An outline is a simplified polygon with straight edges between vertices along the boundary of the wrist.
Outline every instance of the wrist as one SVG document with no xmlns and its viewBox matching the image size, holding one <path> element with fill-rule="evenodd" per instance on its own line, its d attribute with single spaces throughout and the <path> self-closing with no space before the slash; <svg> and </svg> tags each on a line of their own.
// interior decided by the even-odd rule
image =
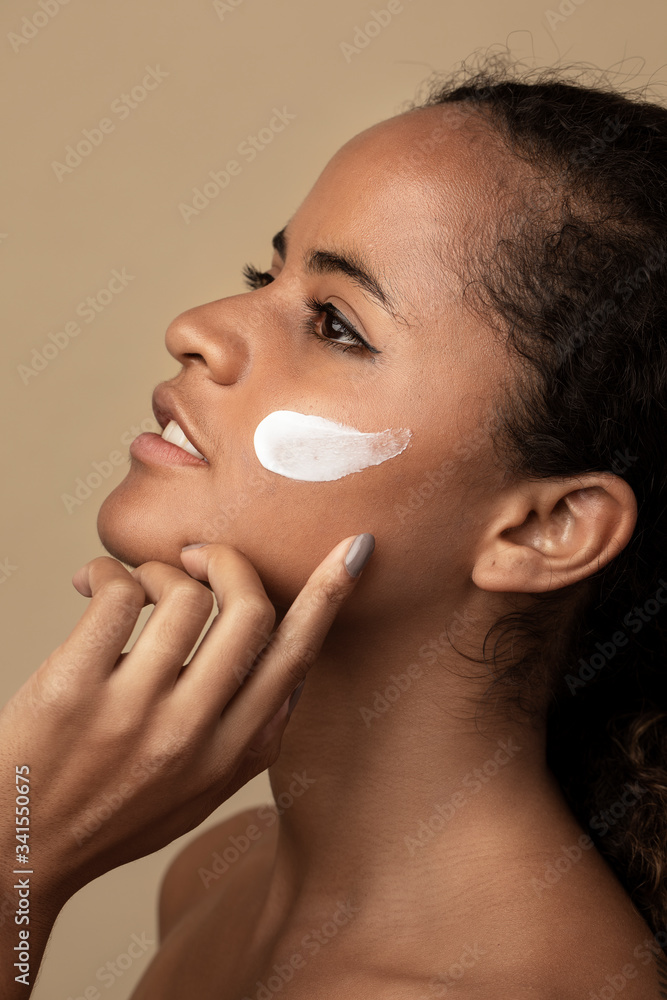
<svg viewBox="0 0 667 1000">
<path fill-rule="evenodd" d="M 0 849 L 1 868 L 0 873 L 0 920 L 10 920 L 19 926 L 33 926 L 33 922 L 52 925 L 65 904 L 80 886 L 75 887 L 52 862 L 47 862 L 40 852 L 34 851 L 34 857 L 29 857 L 27 864 L 17 861 L 14 843 L 7 847 L 4 843 Z"/>
</svg>

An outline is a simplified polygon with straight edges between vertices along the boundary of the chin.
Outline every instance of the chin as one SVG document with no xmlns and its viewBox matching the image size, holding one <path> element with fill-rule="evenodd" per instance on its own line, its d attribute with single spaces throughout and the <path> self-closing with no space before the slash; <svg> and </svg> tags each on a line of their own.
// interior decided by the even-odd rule
<svg viewBox="0 0 667 1000">
<path fill-rule="evenodd" d="M 180 558 L 180 549 L 189 541 L 181 539 L 175 525 L 169 532 L 170 526 L 163 517 L 157 517 L 147 504 L 132 502 L 126 493 L 124 480 L 102 503 L 97 518 L 97 530 L 101 543 L 110 555 L 126 565 L 134 568 L 146 562 L 155 560 L 183 568 Z"/>
</svg>

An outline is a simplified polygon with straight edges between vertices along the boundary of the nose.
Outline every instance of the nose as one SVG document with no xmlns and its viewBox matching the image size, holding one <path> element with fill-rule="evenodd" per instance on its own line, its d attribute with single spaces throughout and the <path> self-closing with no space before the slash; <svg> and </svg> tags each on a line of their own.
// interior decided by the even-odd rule
<svg viewBox="0 0 667 1000">
<path fill-rule="evenodd" d="M 202 365 L 208 368 L 213 379 L 222 384 L 231 384 L 243 377 L 250 359 L 248 342 L 238 334 L 240 323 L 234 321 L 234 306 L 231 298 L 192 308 L 182 313 L 171 322 L 166 331 L 165 343 L 170 354 L 185 367 Z"/>
</svg>

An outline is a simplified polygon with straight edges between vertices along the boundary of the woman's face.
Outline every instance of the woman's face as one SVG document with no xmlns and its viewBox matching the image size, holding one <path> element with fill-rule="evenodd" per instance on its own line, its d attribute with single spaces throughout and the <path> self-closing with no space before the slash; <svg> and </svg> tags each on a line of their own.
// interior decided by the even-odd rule
<svg viewBox="0 0 667 1000">
<path fill-rule="evenodd" d="M 166 347 L 183 368 L 161 390 L 209 464 L 174 464 L 134 456 L 126 479 L 104 500 L 97 522 L 101 540 L 110 553 L 133 567 L 153 558 L 182 568 L 180 549 L 191 542 L 228 542 L 250 558 L 275 606 L 287 608 L 318 563 L 342 538 L 360 532 L 373 532 L 377 549 L 365 575 L 376 582 L 358 590 L 339 617 L 378 613 L 440 599 L 470 575 L 476 525 L 481 525 L 502 473 L 491 460 L 488 420 L 494 395 L 506 373 L 506 356 L 487 329 L 463 312 L 459 286 L 448 269 L 452 243 L 464 226 L 477 225 L 493 210 L 492 190 L 475 143 L 456 108 L 430 108 L 389 119 L 356 136 L 335 155 L 275 242 L 269 281 L 252 290 L 190 309 L 175 319 L 166 332 Z M 299 481 L 265 469 L 252 445 L 256 427 L 267 415 L 279 409 L 317 416 L 367 432 L 409 428 L 409 445 L 397 456 L 332 481 Z M 308 298 L 335 306 L 338 319 L 308 310 Z M 375 351 L 359 344 L 343 324 L 358 333 Z M 353 274 L 344 261 L 369 275 Z"/>
</svg>

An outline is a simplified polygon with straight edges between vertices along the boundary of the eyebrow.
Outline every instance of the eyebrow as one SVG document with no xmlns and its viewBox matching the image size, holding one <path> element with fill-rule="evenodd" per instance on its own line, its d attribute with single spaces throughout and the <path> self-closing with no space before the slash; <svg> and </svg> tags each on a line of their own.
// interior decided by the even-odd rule
<svg viewBox="0 0 667 1000">
<path fill-rule="evenodd" d="M 367 264 L 357 253 L 311 249 L 305 253 L 304 265 L 307 272 L 313 274 L 336 273 L 342 274 L 350 278 L 377 301 L 396 320 L 397 311 L 391 297 Z M 287 253 L 286 226 L 272 238 L 272 247 L 285 262 Z"/>
</svg>

